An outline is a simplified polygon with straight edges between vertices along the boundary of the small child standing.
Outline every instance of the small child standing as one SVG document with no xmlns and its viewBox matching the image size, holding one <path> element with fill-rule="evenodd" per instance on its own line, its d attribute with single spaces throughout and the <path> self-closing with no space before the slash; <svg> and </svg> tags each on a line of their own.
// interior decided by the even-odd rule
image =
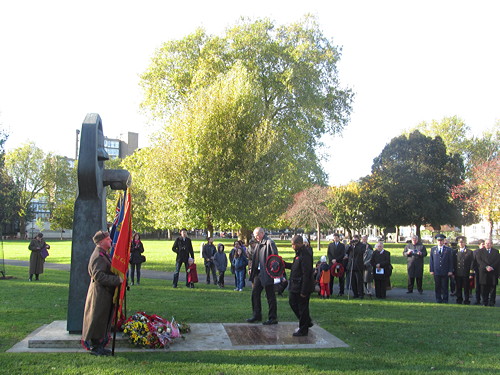
<svg viewBox="0 0 500 375">
<path fill-rule="evenodd" d="M 188 260 L 187 279 L 189 289 L 190 288 L 194 288 L 194 283 L 198 283 L 198 277 L 196 265 L 194 262 L 194 259 L 190 257 Z"/>
<path fill-rule="evenodd" d="M 217 252 L 214 256 L 214 262 L 217 270 L 219 274 L 218 283 L 219 287 L 222 288 L 224 287 L 224 274 L 227 268 L 227 257 L 225 253 L 224 252 L 224 245 L 221 243 L 219 243 L 217 248 Z"/>
<path fill-rule="evenodd" d="M 233 290 L 237 291 L 242 292 L 244 286 L 245 274 L 246 266 L 248 265 L 248 261 L 243 252 L 242 248 L 237 248 L 233 261 L 236 279 L 236 288 Z"/>
<path fill-rule="evenodd" d="M 320 263 L 317 276 L 317 280 L 319 281 L 320 289 L 320 294 L 323 299 L 331 297 L 330 296 L 330 291 L 329 287 L 330 279 L 331 275 L 330 268 L 327 263 L 326 256 L 322 255 L 320 259 Z"/>
</svg>

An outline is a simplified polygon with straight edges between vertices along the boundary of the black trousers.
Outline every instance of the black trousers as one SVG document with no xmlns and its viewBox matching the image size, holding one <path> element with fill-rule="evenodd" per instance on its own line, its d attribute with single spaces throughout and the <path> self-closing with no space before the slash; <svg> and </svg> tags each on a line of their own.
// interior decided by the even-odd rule
<svg viewBox="0 0 500 375">
<path fill-rule="evenodd" d="M 417 285 L 417 289 L 419 292 L 423 291 L 422 284 L 423 277 L 412 277 L 408 276 L 408 291 L 412 292 L 414 287 L 415 281 L 416 280 Z"/>
<path fill-rule="evenodd" d="M 385 299 L 386 297 L 387 284 L 387 280 L 385 279 L 376 279 L 374 280 L 375 286 L 375 290 L 376 298 L 380 298 Z"/>
<path fill-rule="evenodd" d="M 257 274 L 254 278 L 252 292 L 252 305 L 253 317 L 258 319 L 262 319 L 262 314 L 261 295 L 263 290 L 265 289 L 268 306 L 269 310 L 268 315 L 268 320 L 277 320 L 277 304 L 275 292 L 274 288 L 274 284 L 266 285 L 262 285 L 260 278 Z"/>
<path fill-rule="evenodd" d="M 488 284 L 481 284 L 482 298 L 484 307 L 485 306 L 494 306 L 496 302 L 496 285 Z"/>
<path fill-rule="evenodd" d="M 299 331 L 303 333 L 307 333 L 310 325 L 311 325 L 312 321 L 310 317 L 309 304 L 310 295 L 307 295 L 307 297 L 303 297 L 298 293 L 289 292 L 289 304 L 292 310 L 295 314 L 299 321 Z"/>
<path fill-rule="evenodd" d="M 456 286 L 456 291 L 457 303 L 461 303 L 463 302 L 466 304 L 470 304 L 470 288 L 469 277 L 457 276 L 455 276 Z M 463 291 L 463 296 L 462 293 L 462 289 Z"/>
<path fill-rule="evenodd" d="M 217 281 L 216 274 L 216 268 L 214 263 L 212 262 L 207 262 L 209 263 L 205 263 L 206 281 L 208 285 L 210 282 L 210 272 L 212 272 L 214 283 L 214 285 Z"/>
<path fill-rule="evenodd" d="M 188 286 L 187 277 L 188 261 L 186 260 L 184 261 L 176 261 L 176 268 L 174 274 L 173 281 L 173 285 L 176 286 L 177 286 L 178 282 L 181 265 L 184 263 L 186 274 L 186 286 Z"/>
<path fill-rule="evenodd" d="M 137 282 L 140 283 L 141 273 L 141 263 L 133 264 L 135 263 L 130 263 L 131 280 L 133 284 L 134 282 L 134 273 L 136 273 L 137 277 Z"/>
<path fill-rule="evenodd" d="M 443 275 L 434 275 L 435 287 L 436 302 L 439 303 L 448 303 L 448 295 L 449 297 L 448 284 L 449 276 L 447 275 L 441 276 Z"/>
<path fill-rule="evenodd" d="M 351 271 L 348 272 L 348 276 L 351 277 L 351 288 L 355 297 L 362 297 L 364 296 L 364 292 L 363 275 L 362 271 L 358 271 L 354 270 L 353 272 L 352 270 L 352 277 L 351 275 Z"/>
<path fill-rule="evenodd" d="M 344 294 L 345 284 L 345 272 L 341 277 L 337 278 L 339 279 L 339 294 L 343 295 Z M 330 279 L 330 285 L 329 283 L 330 290 L 331 295 L 333 292 L 334 278 L 336 278 L 332 276 Z"/>
</svg>

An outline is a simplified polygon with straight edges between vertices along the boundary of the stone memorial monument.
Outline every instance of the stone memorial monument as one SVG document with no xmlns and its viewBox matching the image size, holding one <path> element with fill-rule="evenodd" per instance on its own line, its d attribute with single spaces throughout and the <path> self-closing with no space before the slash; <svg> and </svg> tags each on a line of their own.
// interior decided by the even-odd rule
<svg viewBox="0 0 500 375">
<path fill-rule="evenodd" d="M 86 116 L 82 125 L 78 163 L 78 196 L 75 203 L 74 213 L 70 280 L 68 306 L 67 329 L 70 333 L 81 333 L 83 324 L 83 318 L 86 296 L 90 280 L 87 269 L 90 256 L 95 246 L 92 239 L 97 230 L 107 230 L 106 213 L 106 193 L 105 186 L 109 186 L 114 190 L 126 190 L 131 183 L 130 172 L 123 170 L 104 170 L 104 162 L 110 158 L 104 148 L 104 137 L 101 118 L 98 114 L 91 113 Z"/>
</svg>

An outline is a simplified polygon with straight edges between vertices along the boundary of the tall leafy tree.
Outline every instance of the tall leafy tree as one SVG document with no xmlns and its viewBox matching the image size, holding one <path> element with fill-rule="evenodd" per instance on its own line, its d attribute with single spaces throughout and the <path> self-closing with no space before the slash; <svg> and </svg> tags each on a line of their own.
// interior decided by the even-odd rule
<svg viewBox="0 0 500 375">
<path fill-rule="evenodd" d="M 19 201 L 19 191 L 11 176 L 9 176 L 5 167 L 5 157 L 4 144 L 8 136 L 1 128 L 0 131 L 0 226 L 9 225 L 14 221 L 19 209 L 17 205 Z M 0 227 L 0 232 L 3 232 L 1 228 Z"/>
<path fill-rule="evenodd" d="M 330 226 L 332 223 L 332 215 L 326 205 L 327 200 L 328 200 L 329 188 L 316 185 L 299 192 L 294 195 L 294 201 L 292 205 L 290 205 L 284 215 L 284 217 L 292 226 L 310 229 L 316 229 L 318 237 L 317 246 L 318 251 L 320 251 L 321 239 L 321 227 L 325 226 Z"/>
<path fill-rule="evenodd" d="M 372 168 L 372 174 L 362 180 L 365 201 L 370 202 L 367 214 L 370 223 L 383 227 L 406 225 L 415 225 L 420 236 L 420 225 L 430 224 L 438 229 L 442 224 L 452 224 L 459 225 L 463 222 L 459 205 L 452 199 L 451 189 L 461 183 L 464 172 L 462 158 L 456 154 L 450 155 L 446 152 L 446 146 L 440 137 L 431 138 L 424 135 L 417 130 L 408 135 L 402 135 L 393 139 L 374 160 Z"/>
<path fill-rule="evenodd" d="M 321 134 L 339 132 L 347 123 L 351 109 L 352 93 L 348 90 L 340 88 L 336 65 L 341 53 L 322 33 L 313 18 L 307 16 L 302 22 L 285 26 L 276 26 L 268 19 L 253 21 L 243 20 L 220 37 L 207 35 L 202 29 L 180 40 L 167 42 L 156 54 L 150 67 L 142 76 L 145 98 L 143 105 L 155 119 L 165 124 L 148 156 L 147 168 L 153 166 L 161 180 L 150 194 L 157 197 L 171 193 L 173 199 L 165 199 L 164 204 L 171 204 L 179 215 L 179 223 L 206 227 L 210 230 L 215 225 L 239 225 L 243 228 L 272 223 L 286 208 L 293 194 L 314 183 L 325 183 L 325 173 L 319 166 L 319 157 L 316 151 Z M 163 205 L 162 211 L 172 211 Z"/>
<path fill-rule="evenodd" d="M 20 228 L 21 236 L 24 237 L 26 220 L 32 200 L 40 193 L 41 193 L 46 185 L 47 165 L 45 162 L 45 155 L 42 149 L 38 148 L 34 143 L 28 143 L 6 154 L 6 169 L 20 192 L 17 203 L 18 211 L 18 215 L 20 222 Z"/>
<path fill-rule="evenodd" d="M 333 216 L 333 220 L 337 228 L 343 228 L 348 234 L 349 238 L 352 238 L 353 231 L 358 231 L 367 225 L 366 216 L 363 212 L 363 204 L 361 192 L 361 185 L 357 182 L 352 182 L 346 185 L 330 187 L 329 198 L 327 204 L 329 210 Z"/>
</svg>

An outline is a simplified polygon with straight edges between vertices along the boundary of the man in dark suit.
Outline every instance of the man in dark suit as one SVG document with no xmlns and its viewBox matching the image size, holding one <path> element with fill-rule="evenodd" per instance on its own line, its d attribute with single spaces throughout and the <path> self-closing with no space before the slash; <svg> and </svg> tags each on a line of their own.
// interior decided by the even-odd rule
<svg viewBox="0 0 500 375">
<path fill-rule="evenodd" d="M 350 245 L 347 251 L 348 261 L 348 265 L 347 269 L 350 282 L 350 287 L 352 290 L 355 298 L 363 299 L 364 297 L 363 275 L 364 267 L 363 257 L 365 250 L 365 246 L 360 241 L 359 235 L 354 235 Z"/>
<path fill-rule="evenodd" d="M 344 258 L 346 254 L 346 250 L 344 244 L 340 240 L 340 235 L 336 233 L 334 236 L 334 240 L 329 244 L 327 252 L 328 261 L 331 267 L 334 263 L 341 264 L 345 270 Z M 339 296 L 344 295 L 345 279 L 345 272 L 339 278 Z M 330 291 L 332 294 L 333 290 L 334 279 L 332 276 L 330 279 Z"/>
<path fill-rule="evenodd" d="M 456 302 L 459 304 L 470 304 L 469 293 L 470 295 L 470 286 L 469 279 L 473 261 L 473 252 L 466 247 L 466 238 L 462 236 L 457 238 L 458 244 L 458 248 L 456 258 L 455 280 L 456 282 Z M 462 289 L 463 291 L 463 297 L 462 294 Z"/>
<path fill-rule="evenodd" d="M 278 324 L 277 315 L 277 304 L 274 286 L 274 279 L 266 271 L 266 262 L 269 256 L 278 254 L 277 248 L 273 240 L 266 236 L 263 228 L 257 227 L 253 233 L 257 243 L 253 253 L 249 280 L 253 283 L 252 294 L 252 306 L 253 316 L 246 321 L 252 323 L 262 320 L 262 316 L 261 295 L 264 288 L 265 290 L 269 309 L 268 316 L 268 320 L 262 324 L 267 325 Z"/>
<path fill-rule="evenodd" d="M 437 303 L 448 303 L 449 289 L 448 291 L 449 282 L 449 278 L 453 273 L 453 258 L 452 249 L 444 245 L 444 239 L 446 238 L 443 234 L 439 234 L 435 237 L 437 241 L 437 246 L 432 247 L 430 257 L 430 274 L 434 276 L 436 300 Z"/>
<path fill-rule="evenodd" d="M 180 232 L 181 236 L 177 238 L 173 245 L 172 250 L 177 254 L 176 259 L 176 266 L 174 274 L 173 285 L 174 288 L 177 288 L 178 281 L 181 264 L 182 266 L 183 262 L 185 267 L 186 273 L 186 286 L 190 285 L 187 281 L 188 259 L 190 258 L 194 258 L 194 253 L 192 245 L 191 239 L 187 237 L 187 231 L 184 227 Z"/>
<path fill-rule="evenodd" d="M 485 242 L 485 248 L 477 250 L 476 261 L 478 265 L 479 275 L 479 281 L 481 286 L 483 305 L 486 306 L 494 306 L 496 301 L 496 285 L 498 284 L 498 280 L 500 267 L 500 257 L 499 250 L 493 248 L 491 239 L 487 239 Z"/>
</svg>

